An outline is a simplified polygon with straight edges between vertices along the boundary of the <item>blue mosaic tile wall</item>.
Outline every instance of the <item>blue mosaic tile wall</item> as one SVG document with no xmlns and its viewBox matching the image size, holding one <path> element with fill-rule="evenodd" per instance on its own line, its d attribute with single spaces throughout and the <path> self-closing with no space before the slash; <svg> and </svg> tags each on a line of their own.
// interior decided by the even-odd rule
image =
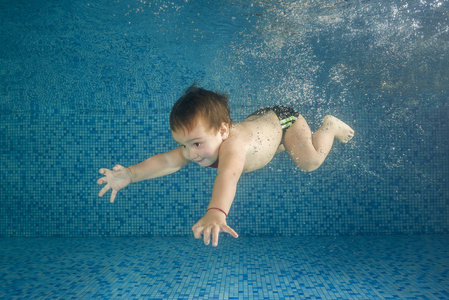
<svg viewBox="0 0 449 300">
<path fill-rule="evenodd" d="M 205 7 L 180 1 L 145 4 L 132 2 L 91 4 L 78 1 L 54 3 L 8 1 L 0 10 L 1 25 L 0 118 L 0 237 L 89 237 L 191 235 L 191 226 L 205 213 L 216 171 L 191 165 L 173 175 L 132 185 L 119 193 L 116 203 L 110 205 L 108 197 L 98 198 L 98 168 L 111 168 L 117 163 L 127 166 L 175 146 L 169 130 L 168 119 L 170 108 L 185 88 L 195 80 L 206 87 L 230 93 L 233 120 L 239 121 L 260 107 L 275 103 L 289 104 L 300 110 L 315 130 L 324 114 L 333 113 L 353 126 L 357 135 L 348 145 L 336 144 L 325 164 L 316 172 L 306 173 L 295 168 L 284 152 L 264 169 L 242 176 L 228 222 L 240 235 L 325 235 L 449 233 L 449 118 L 448 89 L 449 83 L 447 42 L 443 36 L 434 36 L 431 30 L 446 10 L 429 6 L 421 7 L 422 11 L 433 13 L 433 20 L 401 11 L 403 22 L 422 18 L 422 31 L 406 39 L 406 32 L 390 33 L 369 31 L 370 23 L 362 24 L 358 6 L 349 11 L 341 9 L 339 17 L 350 23 L 312 24 L 305 30 L 296 23 L 276 24 L 304 34 L 288 40 L 269 24 L 273 10 L 230 2 L 230 7 L 220 7 L 222 22 L 209 23 L 214 17 Z M 347 36 L 349 29 L 361 26 L 359 35 Z M 396 51 L 408 53 L 398 65 Z M 372 14 L 370 21 L 382 23 L 381 15 Z M 384 8 L 393 15 L 394 9 L 389 3 Z M 368 3 L 367 7 L 376 13 L 376 4 Z"/>
</svg>

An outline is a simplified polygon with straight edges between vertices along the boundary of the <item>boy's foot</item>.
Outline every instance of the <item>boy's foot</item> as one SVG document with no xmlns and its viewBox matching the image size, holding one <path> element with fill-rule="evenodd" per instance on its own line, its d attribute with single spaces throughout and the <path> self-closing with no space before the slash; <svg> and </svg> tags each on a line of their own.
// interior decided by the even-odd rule
<svg viewBox="0 0 449 300">
<path fill-rule="evenodd" d="M 333 116 L 329 115 L 328 115 L 324 117 L 323 121 L 323 125 L 326 125 L 330 127 L 328 128 L 333 128 L 335 132 L 335 138 L 337 138 L 340 142 L 345 143 L 349 142 L 353 137 L 354 135 L 354 130 L 349 126 L 345 123 L 339 119 Z"/>
</svg>

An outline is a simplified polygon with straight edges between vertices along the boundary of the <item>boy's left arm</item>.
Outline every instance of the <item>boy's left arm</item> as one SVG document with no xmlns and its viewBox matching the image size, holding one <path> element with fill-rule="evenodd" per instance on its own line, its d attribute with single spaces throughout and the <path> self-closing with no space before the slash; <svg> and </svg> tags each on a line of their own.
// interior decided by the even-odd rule
<svg viewBox="0 0 449 300">
<path fill-rule="evenodd" d="M 212 246 L 218 246 L 219 231 L 228 233 L 237 239 L 238 235 L 233 229 L 227 225 L 226 220 L 227 215 L 230 209 L 236 193 L 237 184 L 242 173 L 245 162 L 245 155 L 244 151 L 222 151 L 226 149 L 221 149 L 220 160 L 217 174 L 214 183 L 211 200 L 208 207 L 207 213 L 192 228 L 195 238 L 200 239 L 203 234 L 204 242 L 207 246 L 210 242 L 210 237 L 212 234 Z"/>
</svg>

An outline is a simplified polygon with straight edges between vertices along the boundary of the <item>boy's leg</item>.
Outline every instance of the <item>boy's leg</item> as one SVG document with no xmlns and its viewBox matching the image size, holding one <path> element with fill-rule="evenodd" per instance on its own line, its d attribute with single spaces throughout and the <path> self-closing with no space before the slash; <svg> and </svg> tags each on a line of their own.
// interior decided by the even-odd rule
<svg viewBox="0 0 449 300">
<path fill-rule="evenodd" d="M 353 137 L 354 131 L 346 124 L 340 120 L 330 115 L 324 117 L 322 126 L 314 133 L 312 133 L 306 121 L 300 114 L 298 118 L 292 126 L 286 131 L 283 143 L 288 154 L 298 167 L 306 171 L 312 171 L 318 168 L 324 161 L 333 145 L 334 138 L 336 138 L 342 142 L 346 143 Z"/>
</svg>

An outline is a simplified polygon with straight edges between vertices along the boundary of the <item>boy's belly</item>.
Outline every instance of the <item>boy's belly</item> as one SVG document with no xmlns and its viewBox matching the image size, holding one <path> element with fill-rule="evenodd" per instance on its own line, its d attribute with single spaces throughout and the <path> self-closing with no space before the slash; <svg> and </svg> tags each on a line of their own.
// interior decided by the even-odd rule
<svg viewBox="0 0 449 300">
<path fill-rule="evenodd" d="M 275 154 L 283 150 L 283 146 L 281 145 L 282 135 L 282 129 L 277 116 L 273 113 L 269 113 L 256 119 L 249 119 L 240 124 L 242 124 L 247 132 L 247 137 L 250 137 L 245 141 L 247 151 L 244 172 L 250 172 L 261 168 L 267 165 L 271 161 Z"/>
</svg>

